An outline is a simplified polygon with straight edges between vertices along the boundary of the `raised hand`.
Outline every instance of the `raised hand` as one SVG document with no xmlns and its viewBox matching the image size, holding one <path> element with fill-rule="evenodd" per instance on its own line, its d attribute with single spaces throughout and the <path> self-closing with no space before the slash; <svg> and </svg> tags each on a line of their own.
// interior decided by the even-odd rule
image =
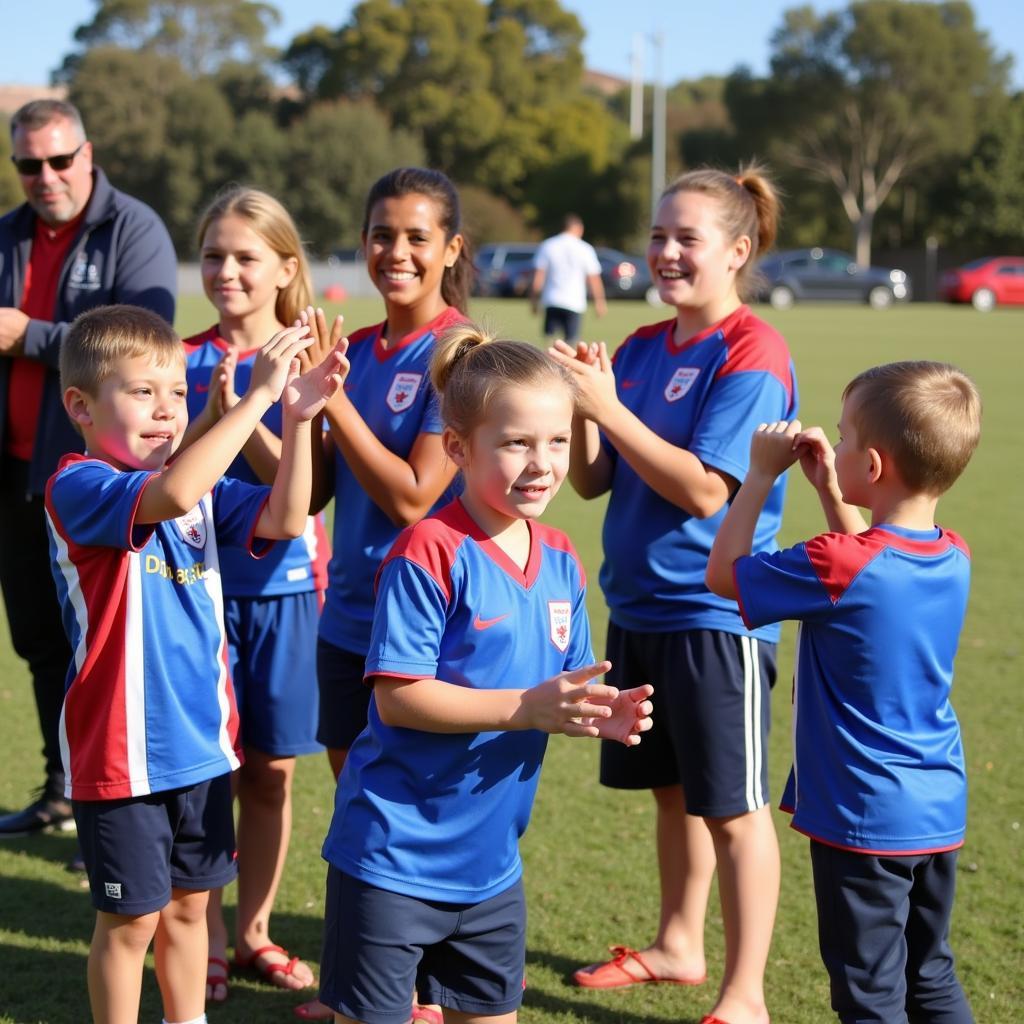
<svg viewBox="0 0 1024 1024">
<path fill-rule="evenodd" d="M 525 691 L 522 700 L 524 713 L 529 726 L 550 733 L 561 733 L 577 737 L 597 737 L 602 734 L 595 720 L 610 719 L 615 713 L 612 707 L 621 693 L 616 687 L 590 682 L 595 678 L 604 674 L 611 668 L 610 662 L 604 661 L 559 674 Z"/>
<path fill-rule="evenodd" d="M 348 339 L 342 337 L 318 365 L 313 366 L 300 375 L 298 371 L 302 355 L 295 360 L 282 396 L 282 401 L 286 415 L 299 422 L 310 420 L 319 413 L 328 400 L 343 384 L 349 370 L 349 362 L 347 358 Z"/>
<path fill-rule="evenodd" d="M 578 343 L 575 349 L 561 341 L 555 343 L 548 349 L 549 355 L 568 369 L 575 377 L 577 386 L 576 407 L 579 414 L 600 424 L 606 412 L 619 403 L 609 354 L 605 343 Z"/>
<path fill-rule="evenodd" d="M 823 430 L 819 427 L 811 427 L 799 432 L 794 439 L 801 467 L 806 477 L 813 487 L 818 491 L 838 489 L 838 483 L 835 470 L 835 453 Z"/>
<path fill-rule="evenodd" d="M 290 376 L 298 371 L 298 353 L 314 343 L 307 325 L 300 325 L 295 327 L 287 328 L 274 334 L 258 353 L 254 362 L 248 394 L 252 395 L 260 391 L 267 392 L 271 401 L 275 402 L 279 399 Z M 291 363 L 296 360 L 294 371 Z"/>
<path fill-rule="evenodd" d="M 238 398 L 234 388 L 235 373 L 237 366 L 237 351 L 230 348 L 218 362 L 211 373 L 208 394 L 204 414 L 211 424 L 219 420 L 224 413 L 237 404 Z"/>
<path fill-rule="evenodd" d="M 763 474 L 772 478 L 777 477 L 797 461 L 798 455 L 794 439 L 801 429 L 801 425 L 798 419 L 790 422 L 780 421 L 760 424 L 751 439 L 750 458 L 750 471 Z"/>
<path fill-rule="evenodd" d="M 301 372 L 304 373 L 316 366 L 320 365 L 337 346 L 343 336 L 344 317 L 338 313 L 328 331 L 325 313 L 322 308 L 310 305 L 301 311 L 295 326 L 307 326 L 313 339 L 313 344 L 306 350 L 299 354 Z"/>
</svg>

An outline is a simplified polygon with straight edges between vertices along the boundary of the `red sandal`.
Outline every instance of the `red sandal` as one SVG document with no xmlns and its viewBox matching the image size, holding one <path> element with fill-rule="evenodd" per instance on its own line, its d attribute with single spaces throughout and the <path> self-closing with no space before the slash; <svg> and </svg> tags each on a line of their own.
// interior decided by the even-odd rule
<svg viewBox="0 0 1024 1024">
<path fill-rule="evenodd" d="M 234 970 L 251 970 L 256 972 L 262 979 L 275 987 L 291 991 L 302 991 L 288 986 L 278 984 L 276 976 L 287 977 L 293 976 L 296 966 L 301 962 L 299 957 L 292 957 L 287 950 L 277 944 L 269 944 L 255 950 L 245 957 L 240 957 L 236 954 L 233 963 Z M 259 958 L 268 953 L 278 953 L 288 958 L 287 963 L 271 962 L 259 963 Z M 312 985 L 306 985 L 302 988 L 312 987 Z"/>
<path fill-rule="evenodd" d="M 638 951 L 626 946 L 615 945 L 608 947 L 614 959 L 577 970 L 573 976 L 575 983 L 581 987 L 596 989 L 614 989 L 625 988 L 637 985 L 661 983 L 694 986 L 704 983 L 706 976 L 695 979 L 682 979 L 658 976 L 651 970 Z M 645 976 L 636 976 L 627 971 L 624 965 L 628 961 L 633 961 L 643 971 Z"/>
<path fill-rule="evenodd" d="M 228 989 L 228 978 L 230 971 L 230 967 L 227 961 L 218 957 L 208 956 L 208 973 L 206 979 L 206 985 L 212 994 L 207 998 L 209 1002 L 222 1003 L 227 999 Z M 213 998 L 213 992 L 217 986 L 223 986 L 225 993 L 224 997 L 218 1000 Z M 222 973 L 211 973 L 211 966 L 222 968 Z"/>
</svg>

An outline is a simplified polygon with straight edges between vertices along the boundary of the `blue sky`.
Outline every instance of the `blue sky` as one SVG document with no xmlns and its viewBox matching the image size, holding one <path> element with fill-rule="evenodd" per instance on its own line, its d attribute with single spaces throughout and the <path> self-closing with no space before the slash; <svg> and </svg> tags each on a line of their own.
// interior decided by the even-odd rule
<svg viewBox="0 0 1024 1024">
<path fill-rule="evenodd" d="M 632 38 L 660 32 L 664 38 L 663 77 L 667 83 L 708 74 L 724 74 L 743 63 L 758 73 L 767 69 L 768 42 L 785 9 L 797 5 L 801 0 L 732 0 L 727 5 L 697 0 L 564 0 L 563 5 L 576 13 L 586 29 L 585 54 L 589 68 L 629 77 Z M 76 26 L 91 19 L 95 6 L 94 0 L 50 0 L 40 9 L 22 0 L 5 4 L 2 18 L 6 47 L 0 70 L 1 83 L 47 84 L 50 73 L 73 47 L 72 34 Z M 979 25 L 987 31 L 997 50 L 1015 57 L 1014 80 L 1018 88 L 1024 88 L 1024 3 L 1019 0 L 976 0 L 974 7 Z M 283 18 L 271 41 L 283 46 L 297 33 L 319 22 L 335 27 L 344 20 L 354 3 L 343 0 L 276 0 Z M 846 5 L 834 0 L 814 0 L 812 7 L 825 11 Z M 648 48 L 647 78 L 653 72 Z"/>
</svg>

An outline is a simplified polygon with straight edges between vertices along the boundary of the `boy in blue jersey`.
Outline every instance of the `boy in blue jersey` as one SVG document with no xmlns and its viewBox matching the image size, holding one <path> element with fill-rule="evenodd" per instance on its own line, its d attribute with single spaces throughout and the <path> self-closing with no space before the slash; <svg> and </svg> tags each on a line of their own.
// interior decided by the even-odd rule
<svg viewBox="0 0 1024 1024">
<path fill-rule="evenodd" d="M 781 806 L 793 814 L 793 827 L 809 836 L 823 960 L 830 975 L 833 1008 L 843 1022 L 883 1021 L 889 1024 L 921 1021 L 966 1024 L 974 1019 L 956 975 L 948 939 L 957 851 L 963 842 L 966 819 L 966 777 L 959 725 L 949 699 L 956 648 L 966 609 L 970 571 L 968 547 L 955 533 L 933 525 L 937 501 L 963 471 L 979 440 L 981 404 L 973 383 L 959 369 L 935 362 L 900 362 L 860 373 L 845 389 L 836 450 L 817 427 L 801 432 L 799 422 L 762 424 L 751 444 L 751 467 L 716 538 L 708 563 L 706 582 L 716 593 L 737 599 L 749 627 L 790 618 L 800 621 L 794 688 L 794 764 Z M 820 498 L 831 532 L 777 553 L 750 554 L 754 523 L 776 478 L 798 459 Z M 870 529 L 856 506 L 871 510 Z"/>
<path fill-rule="evenodd" d="M 229 674 L 219 574 L 218 544 L 243 546 L 256 556 L 268 547 L 258 541 L 299 537 L 306 527 L 311 486 L 310 421 L 341 382 L 342 354 L 335 351 L 322 365 L 299 377 L 296 354 L 311 343 L 305 327 L 278 332 L 260 351 L 248 393 L 212 429 L 171 462 L 187 423 L 184 349 L 179 338 L 161 318 L 134 306 L 96 308 L 76 319 L 62 348 L 60 369 L 65 409 L 86 440 L 86 454 L 67 456 L 47 485 L 46 504 L 54 572 L 73 655 L 61 721 L 61 744 L 66 776 L 97 916 L 88 965 L 90 1003 L 95 1022 L 127 1024 L 138 1019 L 144 957 L 153 936 L 165 1021 L 202 1023 L 207 953 L 205 910 L 208 891 L 234 877 L 229 772 L 238 766 L 237 715 Z M 268 408 L 282 396 L 285 411 L 281 463 L 272 488 L 220 478 Z"/>
</svg>

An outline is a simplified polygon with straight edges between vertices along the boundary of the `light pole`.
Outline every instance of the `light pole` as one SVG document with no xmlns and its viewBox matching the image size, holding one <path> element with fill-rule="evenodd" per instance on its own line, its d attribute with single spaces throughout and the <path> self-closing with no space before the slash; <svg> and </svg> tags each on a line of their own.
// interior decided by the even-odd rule
<svg viewBox="0 0 1024 1024">
<path fill-rule="evenodd" d="M 653 214 L 666 183 L 666 93 L 663 80 L 662 57 L 664 38 L 660 30 L 649 37 L 654 53 L 653 107 L 652 112 L 652 155 L 651 178 L 651 210 Z"/>
</svg>

